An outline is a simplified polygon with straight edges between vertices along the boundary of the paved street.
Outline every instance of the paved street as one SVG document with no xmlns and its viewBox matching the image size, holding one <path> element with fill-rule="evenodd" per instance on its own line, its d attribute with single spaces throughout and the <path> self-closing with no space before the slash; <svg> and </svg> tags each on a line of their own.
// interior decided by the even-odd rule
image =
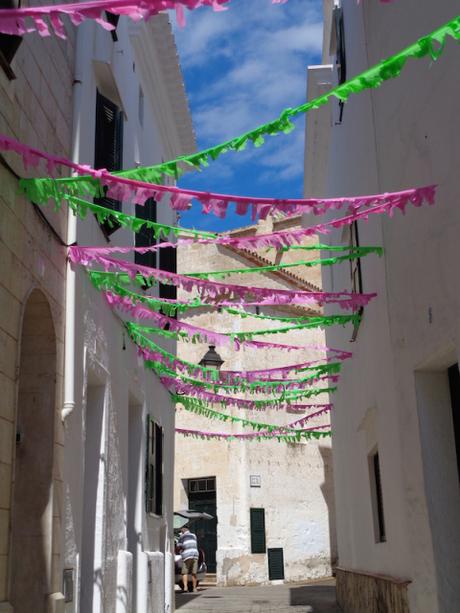
<svg viewBox="0 0 460 613">
<path fill-rule="evenodd" d="M 226 613 L 341 613 L 341 609 L 335 604 L 335 591 L 334 582 L 332 580 L 322 582 L 306 584 L 292 584 L 275 586 L 239 587 L 220 588 L 212 587 L 203 587 L 197 594 L 188 594 L 176 593 L 176 607 L 181 613 L 192 612 L 209 613 L 213 612 Z"/>
</svg>

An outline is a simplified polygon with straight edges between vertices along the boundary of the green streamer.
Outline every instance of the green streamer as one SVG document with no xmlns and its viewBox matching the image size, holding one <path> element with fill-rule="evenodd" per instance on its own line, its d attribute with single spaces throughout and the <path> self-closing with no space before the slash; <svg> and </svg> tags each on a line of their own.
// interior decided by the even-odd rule
<svg viewBox="0 0 460 613">
<path fill-rule="evenodd" d="M 204 378 L 207 374 L 211 381 L 218 381 L 220 376 L 218 369 L 201 366 L 187 361 L 177 357 L 167 351 L 143 335 L 140 330 L 141 326 L 132 322 L 124 322 L 130 336 L 135 343 L 139 346 L 159 353 L 172 364 L 178 362 L 192 374 L 201 373 Z M 309 372 L 314 373 L 318 376 L 325 374 L 334 374 L 336 371 L 336 363 L 331 362 L 317 365 L 302 367 L 292 371 L 297 373 L 304 372 Z"/>
<path fill-rule="evenodd" d="M 124 297 L 130 298 L 134 302 L 138 301 L 146 304 L 155 311 L 161 311 L 171 317 L 178 313 L 183 313 L 190 309 L 199 308 L 214 308 L 210 304 L 204 303 L 197 297 L 185 305 L 178 302 L 172 303 L 131 291 L 116 282 L 114 275 L 123 275 L 123 279 L 129 284 L 133 280 L 125 273 L 117 273 L 93 271 L 88 271 L 89 278 L 97 290 L 107 290 Z M 358 312 L 348 315 L 293 317 L 270 316 L 253 313 L 230 307 L 221 307 L 224 312 L 244 318 L 249 317 L 264 320 L 285 322 L 293 325 L 299 329 L 306 329 L 351 323 L 357 326 L 362 315 Z M 143 277 L 138 280 L 142 283 Z"/>
<path fill-rule="evenodd" d="M 241 439 L 236 436 L 225 436 L 225 440 L 230 441 L 256 441 L 260 442 L 264 440 L 276 440 L 279 442 L 283 442 L 295 444 L 306 440 L 326 438 L 332 435 L 332 431 L 304 431 L 298 430 L 295 434 L 287 435 L 268 435 L 261 434 L 251 438 L 252 439 Z M 187 432 L 182 433 L 184 436 L 203 440 L 212 438 L 208 436 L 204 433 L 196 433 Z M 217 436 L 213 438 L 224 438 Z"/>
<path fill-rule="evenodd" d="M 266 137 L 282 133 L 288 134 L 295 128 L 292 119 L 311 110 L 318 109 L 329 102 L 332 97 L 344 102 L 352 95 L 368 89 L 379 87 L 382 83 L 399 75 L 410 58 L 418 59 L 429 56 L 435 61 L 442 55 L 448 35 L 455 40 L 460 40 L 460 17 L 459 15 L 398 53 L 387 58 L 358 75 L 310 101 L 296 107 L 283 110 L 278 118 L 219 145 L 157 165 L 112 173 L 123 177 L 147 182 L 160 183 L 164 174 L 177 179 L 183 172 L 186 166 L 200 169 L 207 166 L 221 155 L 229 151 L 243 151 L 251 141 L 256 148 L 263 145 Z M 46 202 L 51 198 L 59 200 L 65 191 L 74 195 L 79 194 L 101 195 L 100 180 L 87 176 L 62 179 L 35 179 L 21 180 L 20 184 L 31 200 L 37 203 Z"/>
<path fill-rule="evenodd" d="M 251 427 L 253 430 L 258 431 L 264 430 L 270 432 L 281 430 L 294 433 L 298 431 L 294 428 L 290 428 L 278 425 L 259 422 L 238 417 L 228 414 L 219 412 L 209 408 L 201 403 L 201 402 L 191 397 L 173 395 L 174 399 L 184 407 L 188 411 L 207 418 L 224 422 L 239 423 L 244 427 Z"/>
<path fill-rule="evenodd" d="M 232 274 L 275 272 L 281 270 L 300 266 L 311 267 L 318 265 L 327 266 L 335 264 L 343 261 L 356 259 L 364 256 L 370 253 L 377 253 L 380 257 L 383 253 L 382 247 L 371 247 L 363 248 L 357 247 L 354 252 L 345 255 L 313 260 L 301 261 L 290 263 L 268 265 L 252 268 L 234 269 L 195 273 L 185 273 L 185 276 L 194 278 L 207 279 L 214 277 L 218 279 L 223 279 Z"/>
<path fill-rule="evenodd" d="M 258 380 L 250 382 L 244 381 L 234 384 L 225 384 L 217 382 L 211 382 L 194 379 L 186 376 L 159 363 L 152 363 L 152 368 L 157 374 L 171 377 L 178 378 L 185 383 L 216 393 L 220 391 L 233 393 L 238 392 L 248 392 L 252 394 L 258 394 L 262 393 L 266 394 L 273 393 L 273 388 L 283 387 L 286 388 L 293 384 L 313 383 L 320 375 L 314 374 L 304 378 L 275 381 Z M 341 363 L 329 363 L 330 368 L 327 375 L 339 374 L 341 370 Z"/>
</svg>

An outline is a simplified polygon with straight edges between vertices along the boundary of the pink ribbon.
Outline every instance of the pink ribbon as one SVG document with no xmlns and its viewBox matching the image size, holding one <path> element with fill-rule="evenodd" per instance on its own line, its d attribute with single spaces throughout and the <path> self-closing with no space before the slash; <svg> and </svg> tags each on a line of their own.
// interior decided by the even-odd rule
<svg viewBox="0 0 460 613">
<path fill-rule="evenodd" d="M 246 299 L 251 300 L 260 300 L 263 305 L 265 300 L 279 304 L 316 304 L 320 305 L 334 303 L 345 309 L 354 309 L 365 306 L 377 295 L 374 293 L 362 294 L 346 292 L 301 291 L 243 286 L 200 279 L 152 268 L 129 262 L 105 257 L 97 254 L 93 247 L 90 258 L 84 248 L 72 247 L 69 250 L 69 256 L 72 262 L 87 265 L 90 261 L 100 263 L 107 272 L 111 267 L 124 272 L 134 279 L 138 274 L 147 278 L 153 278 L 158 282 L 171 284 L 180 287 L 186 291 L 198 290 L 201 300 L 208 304 L 212 304 L 231 299 L 242 305 Z M 121 302 L 114 294 L 113 300 Z M 128 298 L 126 302 L 132 304 Z"/>
</svg>

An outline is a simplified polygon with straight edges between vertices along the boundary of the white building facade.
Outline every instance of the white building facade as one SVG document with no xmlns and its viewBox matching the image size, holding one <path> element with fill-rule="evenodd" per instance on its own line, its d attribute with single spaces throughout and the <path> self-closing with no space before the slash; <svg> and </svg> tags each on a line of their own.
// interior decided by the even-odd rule
<svg viewBox="0 0 460 613">
<path fill-rule="evenodd" d="M 147 371 L 124 329 L 122 319 L 108 305 L 98 290 L 93 287 L 84 268 L 68 266 L 67 274 L 66 345 L 64 383 L 63 418 L 65 422 L 64 503 L 63 537 L 64 541 L 63 587 L 66 613 L 165 613 L 173 610 L 173 564 L 172 537 L 174 434 L 174 409 L 168 393 L 151 371 Z M 74 86 L 74 117 L 73 152 L 75 161 L 113 170 L 152 165 L 194 150 L 194 138 L 171 27 L 166 15 L 160 15 L 145 23 L 134 24 L 121 17 L 114 32 L 107 32 L 91 21 L 78 27 Z M 69 219 L 68 242 L 80 245 L 132 245 L 140 239 L 126 228 L 110 228 L 89 214 L 84 220 Z M 101 204 L 167 224 L 175 225 L 175 214 L 167 205 L 150 202 L 144 207 L 104 200 Z M 175 263 L 148 254 L 139 258 L 138 262 L 170 269 Z M 164 340 L 164 347 L 174 354 L 175 344 Z"/>
<path fill-rule="evenodd" d="M 369 255 L 353 267 L 346 263 L 323 270 L 323 288 L 330 291 L 349 289 L 379 294 L 365 310 L 360 328 L 330 328 L 326 332 L 327 344 L 353 350 L 353 359 L 345 366 L 333 413 L 333 446 L 338 548 L 337 586 L 339 602 L 346 613 L 373 613 L 377 611 L 423 613 L 451 613 L 460 610 L 460 501 L 459 480 L 460 428 L 459 423 L 460 287 L 457 273 L 460 212 L 458 205 L 458 169 L 460 158 L 457 108 L 460 86 L 455 76 L 459 63 L 458 46 L 450 40 L 436 64 L 427 59 L 410 60 L 398 78 L 384 83 L 380 88 L 351 97 L 343 107 L 337 101 L 312 113 L 307 117 L 305 195 L 337 196 L 372 194 L 438 183 L 436 205 L 417 209 L 409 205 L 404 216 L 375 216 L 348 228 L 334 231 L 327 239 L 331 244 L 383 245 L 385 253 L 381 260 Z M 452 0 L 379 3 L 325 1 L 325 25 L 323 66 L 309 68 L 309 99 L 400 50 L 456 16 L 459 9 Z"/>
<path fill-rule="evenodd" d="M 188 509 L 209 512 L 215 520 L 201 521 L 191 527 L 197 534 L 199 546 L 205 552 L 209 573 L 215 573 L 218 586 L 267 584 L 281 580 L 289 582 L 330 576 L 335 559 L 334 504 L 330 439 L 310 440 L 296 445 L 274 441 L 202 440 L 178 435 L 176 442 L 175 483 L 175 510 Z M 265 250 L 240 250 L 217 245 L 195 245 L 178 248 L 178 269 L 183 273 L 256 267 L 273 263 L 276 253 Z M 275 307 L 246 308 L 254 315 L 244 319 L 216 309 L 198 308 L 181 315 L 181 320 L 189 324 L 222 332 L 240 332 L 287 326 L 276 320 L 258 319 L 257 315 L 280 317 L 319 315 L 316 311 L 301 307 Z M 255 370 L 322 358 L 317 351 L 307 348 L 300 351 L 288 352 L 227 347 L 216 347 L 225 370 Z M 272 273 L 233 274 L 226 278 L 229 283 L 278 289 L 317 291 L 320 280 L 320 267 L 304 269 L 300 267 Z M 238 423 L 214 421 L 184 410 L 179 402 L 176 423 L 179 428 L 232 433 L 252 432 Z M 212 410 L 260 422 L 285 425 L 308 414 L 281 410 L 247 411 L 215 404 Z M 324 345 L 324 330 L 311 329 L 259 337 L 259 340 L 296 345 Z M 230 234 L 237 236 L 278 231 L 288 227 L 300 227 L 300 217 L 287 221 L 281 220 L 235 230 Z M 209 348 L 206 344 L 182 343 L 178 344 L 178 357 L 198 364 Z M 282 254 L 283 264 L 299 259 L 299 251 Z M 307 426 L 329 423 L 327 414 L 313 419 Z M 330 402 L 327 393 L 301 402 Z M 314 259 L 318 252 L 302 252 L 302 259 Z M 237 395 L 251 400 L 265 398 L 246 393 Z M 329 382 L 323 381 L 317 387 L 325 387 Z"/>
</svg>

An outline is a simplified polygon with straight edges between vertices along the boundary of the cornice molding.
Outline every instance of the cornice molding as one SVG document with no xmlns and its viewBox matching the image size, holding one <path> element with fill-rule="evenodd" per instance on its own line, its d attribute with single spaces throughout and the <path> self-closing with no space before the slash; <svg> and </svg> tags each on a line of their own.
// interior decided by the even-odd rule
<svg viewBox="0 0 460 613">
<path fill-rule="evenodd" d="M 139 69 L 144 96 L 149 100 L 157 121 L 157 125 L 167 158 L 172 159 L 180 155 L 196 152 L 196 141 L 177 50 L 168 16 L 164 14 L 159 14 L 148 21 L 130 25 L 129 33 L 136 59 L 136 65 Z"/>
</svg>

